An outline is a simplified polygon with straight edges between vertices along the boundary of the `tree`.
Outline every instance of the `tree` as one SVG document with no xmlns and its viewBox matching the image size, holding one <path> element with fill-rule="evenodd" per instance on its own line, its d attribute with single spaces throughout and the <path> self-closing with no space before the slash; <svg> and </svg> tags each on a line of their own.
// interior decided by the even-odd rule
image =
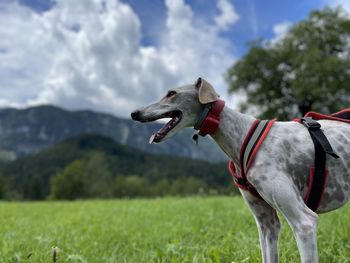
<svg viewBox="0 0 350 263">
<path fill-rule="evenodd" d="M 143 197 L 148 195 L 149 187 L 150 187 L 146 179 L 142 177 L 135 175 L 130 175 L 126 176 L 122 175 L 118 175 L 115 180 L 115 182 L 114 193 L 116 197 Z"/>
<path fill-rule="evenodd" d="M 102 153 L 93 151 L 86 154 L 85 158 L 74 161 L 65 167 L 63 171 L 52 177 L 51 182 L 51 198 L 56 199 L 66 199 L 71 200 L 79 198 L 113 198 L 114 179 L 110 171 L 110 168 L 107 161 L 107 157 Z"/>
<path fill-rule="evenodd" d="M 302 115 L 311 110 L 327 113 L 335 112 L 350 105 L 350 19 L 339 9 L 324 8 L 324 10 L 311 12 L 308 19 L 293 26 L 282 40 L 275 42 L 254 42 L 247 54 L 228 70 L 227 78 L 230 92 L 245 92 L 248 99 L 239 106 L 242 111 L 246 111 L 251 106 L 255 106 L 262 118 L 271 118 L 275 117 L 286 120 Z"/>
<path fill-rule="evenodd" d="M 9 186 L 8 178 L 7 178 L 0 173 L 0 199 L 3 199 L 7 197 L 9 189 L 8 190 Z"/>
<path fill-rule="evenodd" d="M 114 179 L 110 170 L 107 156 L 100 152 L 96 151 L 89 154 L 84 160 L 84 180 L 86 188 L 87 197 L 94 198 L 113 198 L 114 183 Z"/>
<path fill-rule="evenodd" d="M 86 186 L 84 180 L 84 162 L 81 160 L 76 160 L 70 164 L 61 172 L 51 178 L 51 198 L 56 199 L 62 199 L 73 200 L 79 198 L 86 197 L 87 193 L 86 192 Z"/>
<path fill-rule="evenodd" d="M 175 195 L 187 196 L 188 195 L 199 194 L 203 192 L 206 188 L 206 183 L 201 180 L 196 178 L 190 177 L 186 178 L 179 178 L 172 182 L 170 189 L 170 194 Z"/>
</svg>

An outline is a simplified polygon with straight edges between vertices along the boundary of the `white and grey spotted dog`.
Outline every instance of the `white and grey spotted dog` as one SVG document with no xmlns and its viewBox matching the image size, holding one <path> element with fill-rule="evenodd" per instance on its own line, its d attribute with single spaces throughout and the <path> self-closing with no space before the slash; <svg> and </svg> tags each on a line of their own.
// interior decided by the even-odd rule
<svg viewBox="0 0 350 263">
<path fill-rule="evenodd" d="M 246 201 L 254 215 L 258 228 L 263 262 L 278 262 L 278 238 L 280 227 L 280 222 L 276 210 L 285 216 L 293 231 L 296 239 L 302 263 L 318 262 L 317 241 L 316 231 L 318 218 L 317 214 L 334 210 L 344 205 L 350 197 L 350 124 L 331 120 L 321 120 L 320 122 L 323 131 L 335 151 L 340 157 L 339 159 L 327 158 L 328 175 L 323 197 L 316 213 L 309 209 L 305 204 L 303 198 L 306 194 L 309 175 L 309 168 L 314 164 L 314 145 L 306 128 L 298 122 L 275 122 L 253 161 L 250 170 L 246 175 L 248 180 L 255 188 L 263 199 L 258 198 L 247 191 L 239 190 Z M 167 139 L 185 127 L 193 127 L 205 104 L 218 100 L 218 95 L 210 85 L 199 84 L 197 83 L 176 88 L 170 91 L 160 101 L 134 111 L 131 115 L 134 120 L 148 122 L 168 117 L 172 118 L 163 128 L 151 137 L 150 142 L 158 143 Z M 218 128 L 211 136 L 215 141 L 234 163 L 239 168 L 239 154 L 243 141 L 255 118 L 235 111 L 225 106 L 220 115 L 220 124 Z"/>
</svg>

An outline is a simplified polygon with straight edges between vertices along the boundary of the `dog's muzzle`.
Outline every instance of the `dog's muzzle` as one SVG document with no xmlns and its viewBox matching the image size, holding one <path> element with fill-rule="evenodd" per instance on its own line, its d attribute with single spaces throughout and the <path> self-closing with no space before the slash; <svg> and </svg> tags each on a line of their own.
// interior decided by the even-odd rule
<svg viewBox="0 0 350 263">
<path fill-rule="evenodd" d="M 135 111 L 131 113 L 131 118 L 134 120 L 139 121 L 140 119 L 141 112 L 138 110 Z"/>
</svg>

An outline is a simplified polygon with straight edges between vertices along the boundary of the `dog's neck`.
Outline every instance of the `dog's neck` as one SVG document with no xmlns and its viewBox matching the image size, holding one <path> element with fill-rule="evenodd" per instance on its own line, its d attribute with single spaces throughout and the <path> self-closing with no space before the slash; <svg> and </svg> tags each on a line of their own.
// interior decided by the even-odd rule
<svg viewBox="0 0 350 263">
<path fill-rule="evenodd" d="M 243 141 L 255 119 L 251 116 L 243 114 L 233 110 L 226 106 L 225 106 L 220 115 L 220 123 L 219 127 L 215 133 L 211 134 L 212 137 L 220 147 L 228 156 L 229 158 L 233 160 L 237 167 L 239 166 L 239 155 L 240 151 Z"/>
</svg>

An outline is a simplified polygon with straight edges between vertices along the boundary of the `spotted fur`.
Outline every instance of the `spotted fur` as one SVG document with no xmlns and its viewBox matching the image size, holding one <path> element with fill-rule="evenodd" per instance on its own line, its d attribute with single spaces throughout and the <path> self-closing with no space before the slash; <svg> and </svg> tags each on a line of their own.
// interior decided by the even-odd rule
<svg viewBox="0 0 350 263">
<path fill-rule="evenodd" d="M 306 194 L 310 168 L 314 162 L 314 146 L 308 130 L 301 124 L 296 122 L 275 122 L 267 137 L 261 146 L 247 174 L 248 181 L 256 188 L 263 200 L 257 198 L 246 191 L 240 190 L 243 197 L 252 211 L 257 224 L 262 254 L 263 262 L 278 262 L 278 250 L 277 246 L 280 223 L 276 211 L 278 211 L 285 216 L 294 233 L 300 254 L 302 263 L 314 263 L 318 262 L 316 229 L 318 217 L 318 213 L 329 212 L 342 206 L 350 199 L 350 124 L 335 121 L 324 120 L 320 121 L 323 130 L 335 152 L 341 157 L 337 159 L 327 157 L 327 167 L 329 174 L 327 178 L 324 195 L 316 213 L 309 209 L 303 201 Z M 203 106 L 198 100 L 198 87 L 194 85 L 188 85 L 176 89 L 177 95 L 171 99 L 163 98 L 158 102 L 140 109 L 132 114 L 134 120 L 147 121 L 170 110 L 179 110 L 183 114 L 181 123 L 168 134 L 165 139 L 169 138 L 184 127 L 193 127 Z M 237 168 L 239 167 L 239 152 L 244 139 L 255 118 L 235 111 L 226 106 L 221 113 L 221 121 L 218 130 L 211 136 L 225 153 L 233 160 Z"/>
</svg>

